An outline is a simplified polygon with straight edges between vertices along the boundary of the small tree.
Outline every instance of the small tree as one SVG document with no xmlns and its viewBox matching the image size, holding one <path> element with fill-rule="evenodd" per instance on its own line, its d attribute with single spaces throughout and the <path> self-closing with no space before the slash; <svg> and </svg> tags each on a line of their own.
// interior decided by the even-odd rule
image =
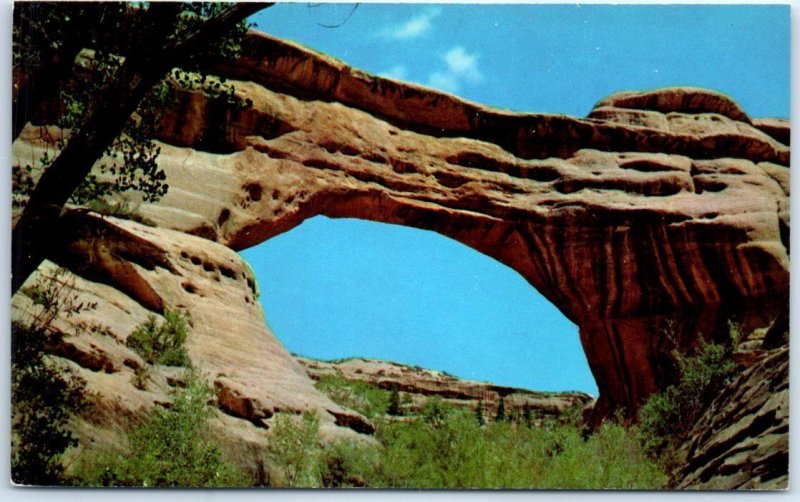
<svg viewBox="0 0 800 502">
<path fill-rule="evenodd" d="M 506 421 L 506 415 L 505 402 L 504 397 L 500 397 L 500 398 L 495 418 L 495 421 L 497 422 Z"/>
<path fill-rule="evenodd" d="M 18 321 L 12 322 L 11 423 L 11 475 L 13 481 L 20 484 L 39 485 L 59 485 L 67 483 L 62 464 L 62 455 L 68 448 L 77 444 L 77 439 L 68 427 L 71 414 L 85 405 L 86 401 L 84 393 L 85 382 L 79 377 L 56 367 L 46 356 L 45 347 L 58 342 L 63 335 L 54 329 L 53 323 L 58 316 L 68 317 L 95 306 L 77 302 L 77 296 L 69 293 L 73 285 L 64 269 L 58 269 L 54 274 L 36 283 L 25 292 L 35 303 L 28 322 Z"/>
<path fill-rule="evenodd" d="M 402 415 L 401 403 L 398 388 L 396 385 L 392 387 L 388 409 L 387 411 L 389 415 L 396 416 Z"/>
<path fill-rule="evenodd" d="M 172 366 L 190 366 L 190 361 L 184 345 L 188 332 L 188 328 L 185 316 L 178 312 L 167 309 L 164 313 L 164 321 L 159 323 L 156 317 L 152 315 L 128 337 L 126 344 L 141 356 L 148 364 L 160 364 Z"/>
<path fill-rule="evenodd" d="M 213 409 L 207 404 L 212 394 L 200 376 L 190 375 L 186 388 L 176 391 L 173 404 L 170 408 L 157 410 L 145 424 L 131 432 L 129 436 L 130 454 L 119 457 L 96 473 L 93 483 L 108 486 L 151 487 L 219 487 L 247 485 L 248 481 L 239 470 L 228 465 L 222 458 L 222 450 L 211 435 L 208 424 Z"/>
</svg>

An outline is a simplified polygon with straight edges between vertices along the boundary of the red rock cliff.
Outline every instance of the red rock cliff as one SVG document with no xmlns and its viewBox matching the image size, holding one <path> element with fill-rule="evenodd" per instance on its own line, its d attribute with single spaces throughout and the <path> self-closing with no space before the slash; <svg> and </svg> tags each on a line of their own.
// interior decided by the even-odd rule
<svg viewBox="0 0 800 502">
<path fill-rule="evenodd" d="M 700 336 L 722 336 L 731 317 L 749 329 L 767 327 L 787 304 L 789 277 L 789 169 L 788 122 L 752 119 L 728 97 L 704 89 L 678 88 L 616 94 L 601 101 L 587 118 L 506 112 L 471 103 L 426 88 L 371 76 L 301 47 L 260 34 L 251 35 L 244 58 L 216 72 L 234 81 L 238 93 L 255 104 L 247 110 L 230 109 L 187 91 L 167 121 L 160 162 L 173 189 L 158 205 L 143 205 L 140 212 L 164 228 L 191 233 L 240 251 L 288 230 L 315 215 L 362 218 L 431 230 L 459 241 L 512 267 L 580 327 L 582 343 L 601 394 L 595 410 L 599 417 L 622 405 L 633 411 L 645 397 L 672 378 L 672 350 L 690 348 Z M 243 391 L 259 383 L 235 384 Z"/>
</svg>

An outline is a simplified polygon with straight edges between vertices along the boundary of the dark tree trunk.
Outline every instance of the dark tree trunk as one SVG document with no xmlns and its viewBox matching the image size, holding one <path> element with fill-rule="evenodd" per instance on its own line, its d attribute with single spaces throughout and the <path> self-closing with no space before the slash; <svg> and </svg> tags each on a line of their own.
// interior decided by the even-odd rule
<svg viewBox="0 0 800 502">
<path fill-rule="evenodd" d="M 60 223 L 59 219 L 66 202 L 107 148 L 122 131 L 127 121 L 147 92 L 187 55 L 222 36 L 230 27 L 271 4 L 234 4 L 219 15 L 206 21 L 192 32 L 178 40 L 174 34 L 175 24 L 180 11 L 180 3 L 154 3 L 149 8 L 148 43 L 130 51 L 120 69 L 118 78 L 96 99 L 93 111 L 79 131 L 72 136 L 65 147 L 42 175 L 12 232 L 12 296 L 48 254 L 49 249 L 60 245 L 56 237 Z"/>
</svg>

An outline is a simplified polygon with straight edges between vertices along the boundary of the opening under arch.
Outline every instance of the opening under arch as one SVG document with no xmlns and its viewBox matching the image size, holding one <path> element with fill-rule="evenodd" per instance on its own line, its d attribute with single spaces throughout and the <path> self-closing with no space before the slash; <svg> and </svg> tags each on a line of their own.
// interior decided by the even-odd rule
<svg viewBox="0 0 800 502">
<path fill-rule="evenodd" d="M 598 392 L 579 339 L 578 328 L 515 271 L 489 257 L 438 233 L 401 226 L 355 219 L 331 219 L 318 215 L 289 231 L 241 253 L 253 269 L 258 280 L 267 321 L 274 334 L 293 353 L 319 359 L 363 357 L 387 360 L 449 372 L 462 378 L 487 381 L 497 384 L 544 391 L 578 390 L 597 396 Z"/>
</svg>

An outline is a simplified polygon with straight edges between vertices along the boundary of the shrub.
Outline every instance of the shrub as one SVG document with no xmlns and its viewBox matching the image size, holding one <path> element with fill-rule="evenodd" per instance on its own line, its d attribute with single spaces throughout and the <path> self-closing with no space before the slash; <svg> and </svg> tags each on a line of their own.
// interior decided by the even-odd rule
<svg viewBox="0 0 800 502">
<path fill-rule="evenodd" d="M 730 357 L 730 350 L 719 344 L 701 342 L 700 349 L 697 355 L 678 358 L 681 378 L 678 383 L 670 386 L 663 391 L 650 397 L 640 410 L 641 440 L 646 452 L 653 458 L 658 458 L 667 469 L 672 468 L 680 462 L 677 450 L 691 428 L 714 399 L 719 390 L 733 373 L 735 364 Z"/>
<path fill-rule="evenodd" d="M 140 365 L 134 369 L 134 373 L 131 378 L 131 382 L 134 386 L 136 388 L 140 390 L 147 390 L 147 384 L 151 377 L 149 366 L 144 365 Z"/>
<path fill-rule="evenodd" d="M 94 306 L 77 302 L 77 296 L 70 293 L 73 283 L 67 278 L 65 269 L 58 269 L 49 277 L 38 281 L 24 292 L 32 299 L 35 306 L 27 322 L 12 322 L 11 338 L 11 479 L 18 484 L 43 485 L 60 485 L 70 483 L 64 474 L 62 455 L 68 448 L 77 444 L 77 439 L 69 429 L 70 415 L 87 404 L 83 379 L 55 365 L 46 355 L 45 346 L 55 343 L 63 336 L 51 326 L 56 317 L 69 317 Z"/>
<path fill-rule="evenodd" d="M 572 420 L 553 420 L 540 427 L 528 427 L 521 423 L 497 421 L 481 426 L 475 411 L 455 408 L 436 396 L 427 400 L 420 416 L 408 416 L 402 421 L 377 421 L 376 439 L 381 443 L 376 446 L 344 442 L 320 452 L 319 467 L 323 486 L 365 486 L 377 488 L 437 489 L 444 488 L 558 488 L 591 489 L 597 488 L 650 489 L 663 487 L 666 478 L 659 466 L 644 453 L 635 430 L 629 430 L 620 425 L 607 424 L 591 435 L 585 434 L 577 422 Z M 349 387 L 351 400 L 358 401 L 357 389 L 369 389 L 371 385 Z M 337 390 L 346 385 L 346 380 L 337 376 L 340 381 Z M 378 390 L 373 387 L 367 393 Z"/>
<path fill-rule="evenodd" d="M 319 417 L 314 413 L 308 412 L 303 414 L 300 418 L 285 414 L 281 414 L 276 417 L 273 431 L 269 437 L 269 450 L 271 463 L 275 470 L 275 479 L 271 480 L 271 486 L 313 488 L 322 486 L 320 466 L 321 456 L 319 430 Z"/>
<path fill-rule="evenodd" d="M 128 337 L 126 344 L 137 353 L 147 362 L 151 364 L 159 364 L 171 366 L 181 366 L 188 367 L 190 363 L 184 344 L 187 336 L 188 328 L 185 316 L 178 312 L 167 309 L 164 313 L 164 320 L 161 324 L 153 314 Z"/>
<path fill-rule="evenodd" d="M 391 400 L 391 392 L 374 386 L 365 382 L 351 381 L 337 375 L 324 375 L 317 381 L 316 387 L 331 398 L 336 403 L 354 410 L 371 420 L 384 416 L 388 411 Z"/>
<path fill-rule="evenodd" d="M 343 488 L 368 487 L 376 477 L 376 470 L 381 460 L 381 451 L 379 446 L 350 440 L 341 440 L 323 450 L 320 464 L 322 484 L 327 488 Z"/>
<path fill-rule="evenodd" d="M 97 198 L 89 200 L 85 205 L 88 209 L 101 214 L 134 221 L 151 226 L 155 226 L 153 221 L 139 214 L 139 205 L 125 199 L 117 200 L 110 200 L 103 198 Z"/>
<path fill-rule="evenodd" d="M 220 447 L 211 437 L 208 424 L 212 409 L 207 403 L 212 393 L 197 375 L 189 375 L 186 388 L 177 390 L 172 407 L 158 410 L 142 425 L 128 434 L 130 455 L 119 455 L 99 464 L 105 464 L 86 475 L 88 484 L 103 486 L 153 487 L 219 487 L 248 485 L 249 481 L 241 471 L 232 467 L 224 461 Z"/>
<path fill-rule="evenodd" d="M 389 403 L 387 410 L 387 414 L 394 416 L 398 416 L 402 415 L 401 402 L 398 389 L 396 385 L 392 387 Z"/>
</svg>

